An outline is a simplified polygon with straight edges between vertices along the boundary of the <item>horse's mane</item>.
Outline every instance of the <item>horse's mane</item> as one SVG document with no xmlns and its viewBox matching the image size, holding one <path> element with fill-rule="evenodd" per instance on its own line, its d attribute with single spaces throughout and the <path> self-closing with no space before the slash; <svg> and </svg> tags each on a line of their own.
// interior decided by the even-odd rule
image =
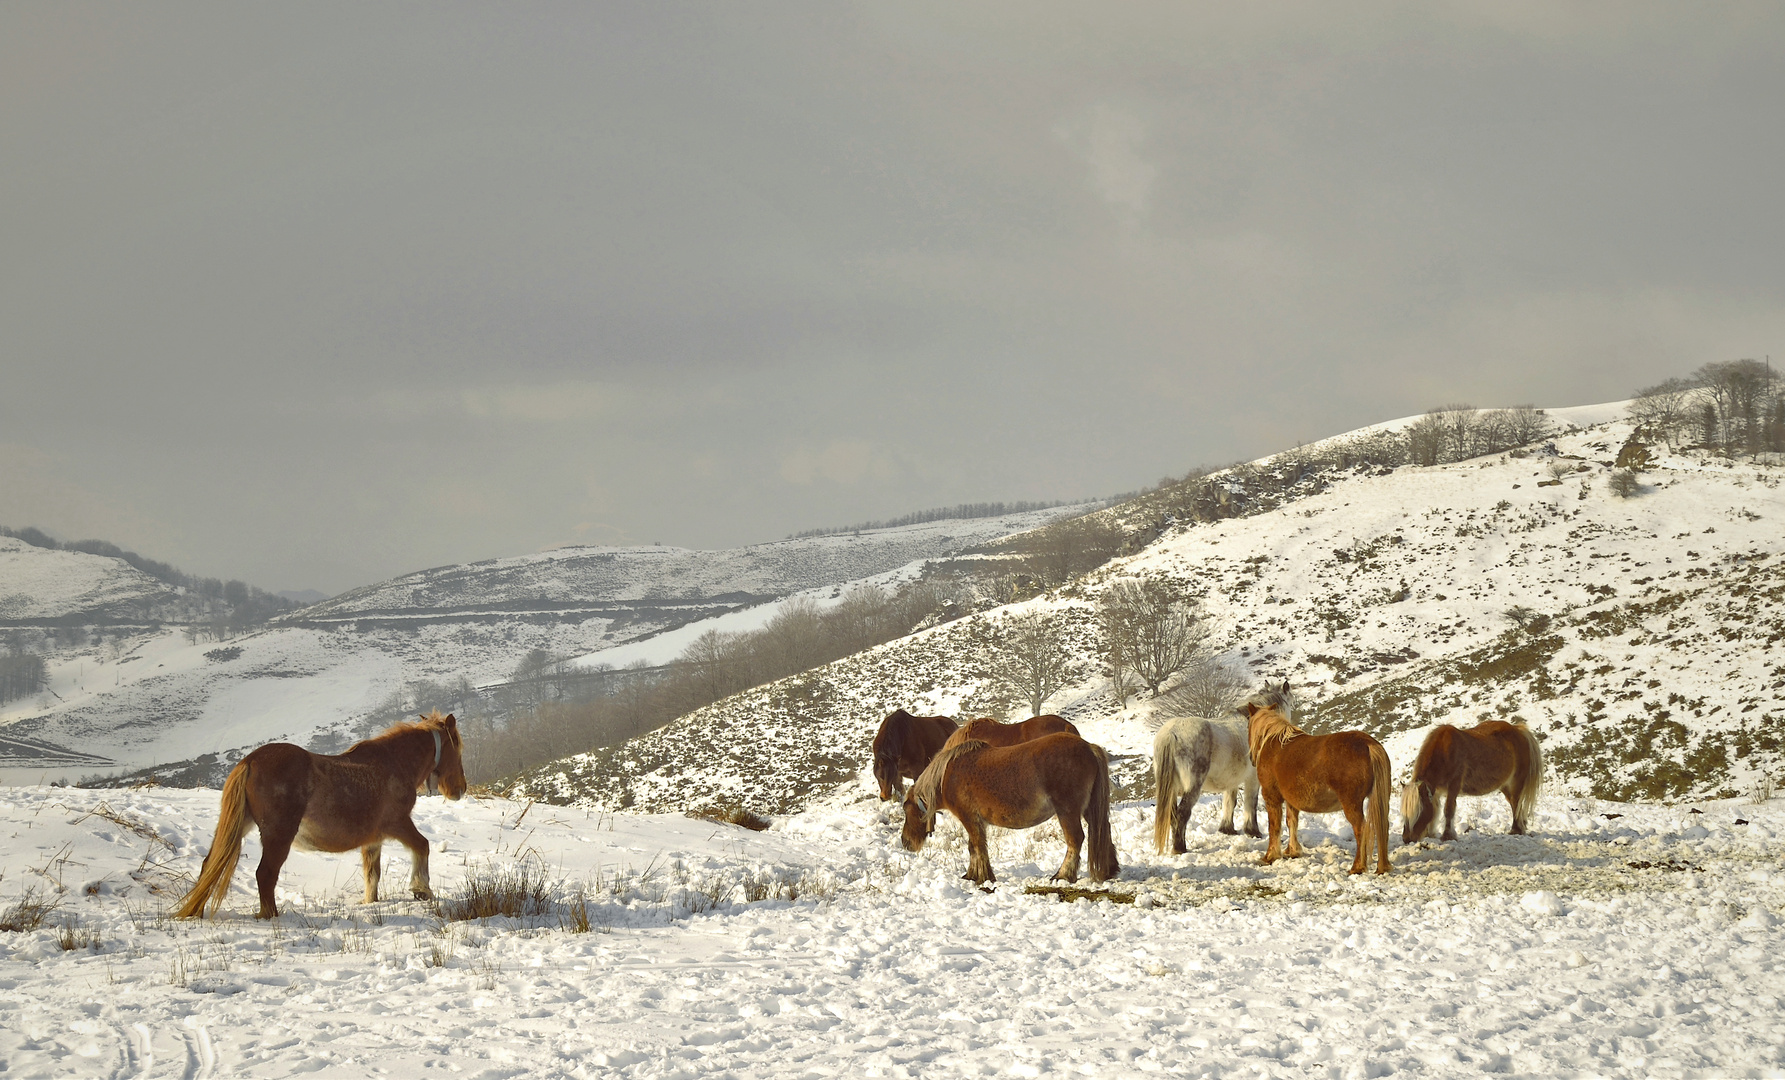
<svg viewBox="0 0 1785 1080">
<path fill-rule="evenodd" d="M 938 811 L 938 797 L 947 767 L 955 759 L 965 753 L 986 748 L 989 744 L 982 740 L 969 739 L 940 751 L 912 784 L 911 799 L 921 801 L 926 817 L 926 827 L 933 830 L 935 817 Z"/>
<path fill-rule="evenodd" d="M 435 709 L 415 720 L 399 721 L 377 735 L 358 741 L 351 745 L 345 753 L 350 754 L 361 748 L 385 743 L 413 731 L 420 730 L 432 732 L 438 731 L 447 736 L 454 745 L 458 745 L 456 732 L 444 727 L 444 723 L 450 717 Z"/>
<path fill-rule="evenodd" d="M 1251 758 L 1255 763 L 1266 745 L 1275 740 L 1280 744 L 1308 734 L 1292 722 L 1294 704 L 1289 692 L 1287 679 L 1275 685 L 1267 681 L 1262 689 L 1247 700 L 1249 748 Z"/>
</svg>

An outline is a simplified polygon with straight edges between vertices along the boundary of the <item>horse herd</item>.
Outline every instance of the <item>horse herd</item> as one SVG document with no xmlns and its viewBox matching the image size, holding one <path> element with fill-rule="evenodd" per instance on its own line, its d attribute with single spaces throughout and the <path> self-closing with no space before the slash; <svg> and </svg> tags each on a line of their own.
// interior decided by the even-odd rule
<svg viewBox="0 0 1785 1080">
<path fill-rule="evenodd" d="M 384 840 L 401 842 L 412 853 L 411 893 L 429 899 L 428 842 L 410 817 L 423 785 L 458 800 L 467 790 L 456 718 L 434 712 L 356 744 L 340 755 L 320 755 L 285 742 L 262 746 L 237 762 L 225 781 L 217 832 L 194 886 L 176 910 L 178 917 L 215 916 L 230 886 L 246 832 L 259 828 L 263 853 L 257 872 L 260 919 L 276 917 L 275 884 L 291 848 L 361 854 L 366 903 L 377 899 Z M 994 881 L 985 826 L 1024 830 L 1057 818 L 1068 848 L 1055 878 L 1076 882 L 1083 855 L 1094 883 L 1113 879 L 1120 871 L 1109 819 L 1111 788 L 1108 754 L 1060 716 L 1046 715 L 1015 723 L 914 716 L 902 709 L 886 717 L 873 741 L 873 770 L 883 799 L 904 798 L 903 846 L 917 852 L 934 830 L 937 813 L 950 811 L 966 829 L 970 855 L 966 878 L 979 883 Z M 1314 736 L 1295 726 L 1286 681 L 1255 694 L 1234 719 L 1175 718 L 1160 726 L 1154 745 L 1155 849 L 1183 854 L 1189 817 L 1204 788 L 1225 794 L 1221 831 L 1232 833 L 1238 794 L 1246 793 L 1246 834 L 1258 837 L 1257 801 L 1264 797 L 1270 831 L 1263 863 L 1304 854 L 1297 833 L 1299 814 L 1343 811 L 1358 841 L 1351 874 L 1363 872 L 1373 842 L 1378 873 L 1388 872 L 1389 759 L 1379 742 L 1360 730 Z M 1513 810 L 1512 833 L 1525 833 L 1543 770 L 1538 741 L 1523 725 L 1490 720 L 1466 731 L 1441 724 L 1426 739 L 1402 796 L 1405 844 L 1431 834 L 1442 803 L 1444 840 L 1453 840 L 1456 798 L 1503 792 Z"/>
<path fill-rule="evenodd" d="M 1107 754 L 1060 716 L 1039 716 L 1013 725 L 982 718 L 960 725 L 948 717 L 918 717 L 900 709 L 885 718 L 873 742 L 873 771 L 883 800 L 904 798 L 903 847 L 920 851 L 940 810 L 952 812 L 968 833 L 968 881 L 994 881 L 984 826 L 1024 830 L 1056 817 L 1068 848 L 1055 878 L 1075 882 L 1086 843 L 1092 882 L 1108 881 L 1120 872 L 1109 823 L 1110 780 Z M 1374 847 L 1377 873 L 1387 873 L 1391 764 L 1382 744 L 1362 730 L 1313 735 L 1294 725 L 1287 683 L 1264 686 L 1232 719 L 1173 718 L 1160 725 L 1154 744 L 1155 849 L 1159 853 L 1186 853 L 1185 829 L 1204 789 L 1223 793 L 1222 832 L 1232 834 L 1239 794 L 1246 795 L 1246 835 L 1269 836 L 1262 864 L 1305 854 L 1298 836 L 1299 814 L 1343 812 L 1358 843 L 1350 874 L 1363 873 Z M 1512 809 L 1512 833 L 1525 834 L 1544 768 L 1539 743 L 1525 725 L 1489 720 L 1467 730 L 1440 724 L 1424 739 L 1411 780 L 1402 790 L 1403 844 L 1431 835 L 1442 805 L 1444 840 L 1455 840 L 1454 819 L 1458 796 L 1504 795 Z M 1263 794 L 1269 833 L 1258 831 L 1258 799 Z"/>
</svg>

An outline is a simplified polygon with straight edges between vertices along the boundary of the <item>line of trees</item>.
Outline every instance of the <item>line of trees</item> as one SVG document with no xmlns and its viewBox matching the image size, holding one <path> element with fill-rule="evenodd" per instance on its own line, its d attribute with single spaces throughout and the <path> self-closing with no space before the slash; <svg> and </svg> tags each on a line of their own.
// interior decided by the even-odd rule
<svg viewBox="0 0 1785 1080">
<path fill-rule="evenodd" d="M 672 664 L 654 668 L 643 664 L 606 673 L 598 681 L 550 678 L 565 669 L 561 660 L 531 653 L 515 671 L 514 685 L 534 695 L 501 719 L 497 713 L 472 719 L 466 738 L 466 773 L 473 782 L 490 782 L 552 760 L 625 741 L 733 694 L 814 668 L 907 634 L 951 599 L 937 582 L 919 581 L 894 590 L 859 584 L 828 609 L 804 597 L 785 603 L 760 630 L 733 632 L 709 630 L 694 640 Z M 576 696 L 575 687 L 597 688 L 587 696 Z M 563 697 L 538 700 L 554 693 L 554 685 L 566 692 Z"/>
<path fill-rule="evenodd" d="M 1432 409 L 1408 427 L 1405 431 L 1407 462 L 1425 466 L 1465 460 L 1526 445 L 1546 435 L 1552 426 L 1544 411 L 1527 404 L 1507 409 L 1481 410 L 1467 404 L 1451 404 Z"/>
<path fill-rule="evenodd" d="M 15 652 L 0 658 L 0 706 L 10 701 L 35 695 L 47 686 L 44 660 L 40 656 L 27 652 Z"/>
<path fill-rule="evenodd" d="M 1630 411 L 1640 438 L 1664 442 L 1671 448 L 1701 446 L 1732 456 L 1739 453 L 1785 452 L 1785 380 L 1778 379 L 1769 362 L 1750 359 L 1706 363 L 1687 377 L 1670 379 L 1638 391 Z"/>
</svg>

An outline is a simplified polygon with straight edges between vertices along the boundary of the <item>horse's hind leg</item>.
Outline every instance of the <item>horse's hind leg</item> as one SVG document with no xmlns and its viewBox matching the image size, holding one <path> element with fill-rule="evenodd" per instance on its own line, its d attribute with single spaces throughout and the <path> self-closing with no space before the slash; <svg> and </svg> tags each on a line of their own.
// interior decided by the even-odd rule
<svg viewBox="0 0 1785 1080">
<path fill-rule="evenodd" d="M 1349 873 L 1356 876 L 1364 872 L 1372 836 L 1372 830 L 1365 818 L 1362 800 L 1354 804 L 1348 803 L 1343 806 L 1344 813 L 1352 829 L 1357 849 L 1353 865 Z M 1382 850 L 1386 852 L 1386 842 L 1382 846 Z"/>
<path fill-rule="evenodd" d="M 376 901 L 381 877 L 381 861 L 382 841 L 376 841 L 361 848 L 363 877 L 364 881 L 364 903 L 372 903 Z"/>
<path fill-rule="evenodd" d="M 411 852 L 412 868 L 410 884 L 414 898 L 420 900 L 430 900 L 434 898 L 429 882 L 429 849 L 427 840 L 414 825 L 412 820 L 405 818 L 386 834 L 402 844 Z"/>
<path fill-rule="evenodd" d="M 1063 813 L 1058 814 L 1058 820 L 1067 845 L 1067 855 L 1053 879 L 1074 882 L 1078 879 L 1082 847 L 1085 839 L 1085 832 L 1078 813 Z"/>
<path fill-rule="evenodd" d="M 1183 854 L 1187 852 L 1187 829 L 1193 817 L 1195 808 L 1200 798 L 1201 784 L 1196 784 L 1177 800 L 1173 808 L 1173 850 L 1175 854 Z"/>
<path fill-rule="evenodd" d="M 295 826 L 275 830 L 263 825 L 261 829 L 262 855 L 256 874 L 260 905 L 256 917 L 260 919 L 271 919 L 279 916 L 275 900 L 275 888 L 279 873 L 288 856 L 297 831 Z"/>
<path fill-rule="evenodd" d="M 1524 835 L 1527 831 L 1527 823 L 1521 816 L 1519 810 L 1519 803 L 1522 792 L 1522 786 L 1514 779 L 1503 789 L 1503 793 L 1508 801 L 1512 816 L 1512 823 L 1510 832 L 1515 835 Z"/>
</svg>

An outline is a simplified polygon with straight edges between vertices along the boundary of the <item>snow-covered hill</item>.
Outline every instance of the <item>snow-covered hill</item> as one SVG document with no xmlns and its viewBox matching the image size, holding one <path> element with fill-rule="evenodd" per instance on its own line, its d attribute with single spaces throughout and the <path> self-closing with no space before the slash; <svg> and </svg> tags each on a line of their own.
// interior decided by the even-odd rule
<svg viewBox="0 0 1785 1080">
<path fill-rule="evenodd" d="M 170 593 L 167 585 L 116 558 L 41 548 L 14 537 L 0 536 L 0 625 L 88 619 L 110 620 L 133 617 L 141 605 Z"/>
<path fill-rule="evenodd" d="M 1171 522 L 1147 549 L 1055 594 L 961 620 L 716 704 L 624 746 L 570 758 L 527 775 L 516 792 L 593 806 L 664 809 L 735 804 L 789 813 L 832 785 L 856 778 L 879 720 L 894 708 L 975 715 L 992 710 L 985 683 L 994 626 L 1019 611 L 1048 612 L 1095 670 L 1094 601 L 1110 580 L 1126 576 L 1159 577 L 1200 602 L 1218 653 L 1254 678 L 1288 677 L 1313 728 L 1361 727 L 1381 735 L 1403 772 L 1429 724 L 1517 715 L 1539 732 L 1563 788 L 1613 797 L 1667 798 L 1744 790 L 1763 773 L 1779 774 L 1785 697 L 1785 469 L 1662 452 L 1631 499 L 1614 496 L 1606 482 L 1630 428 L 1615 405 L 1551 412 L 1562 425 L 1552 444 L 1444 466 L 1306 470 L 1307 451 L 1268 460 L 1222 483 L 1269 485 L 1269 510 L 1203 523 Z M 1140 709 L 1119 710 L 1094 674 L 1048 702 L 1116 753 L 1126 775 L 1137 776 L 1152 739 Z M 1506 614 L 1522 608 L 1523 629 Z"/>
<path fill-rule="evenodd" d="M 214 781 L 240 751 L 277 739 L 333 750 L 384 721 L 418 683 L 474 685 L 504 680 L 531 649 L 592 664 L 633 662 L 641 647 L 670 660 L 688 634 L 653 644 L 666 630 L 762 622 L 780 598 L 803 590 L 825 595 L 848 582 L 913 572 L 923 562 L 1089 509 L 1070 506 L 989 518 L 944 521 L 708 552 L 669 548 L 573 549 L 428 571 L 337 597 L 230 641 L 193 640 L 177 628 L 119 631 L 50 655 L 47 691 L 0 706 L 0 780 L 33 781 L 155 767 L 165 780 Z M 118 560 L 38 548 L 0 537 L 0 593 L 20 595 L 9 603 L 40 618 L 69 616 L 165 587 Z"/>
</svg>

